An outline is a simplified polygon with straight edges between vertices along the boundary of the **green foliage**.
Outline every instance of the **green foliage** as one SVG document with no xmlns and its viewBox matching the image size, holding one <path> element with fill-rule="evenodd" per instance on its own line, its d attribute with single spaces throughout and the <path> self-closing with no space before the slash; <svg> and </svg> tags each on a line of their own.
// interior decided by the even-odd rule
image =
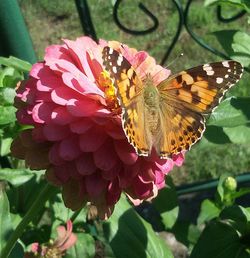
<svg viewBox="0 0 250 258">
<path fill-rule="evenodd" d="M 45 205 L 41 204 L 28 224 L 21 230 L 19 240 L 15 242 L 9 257 L 23 257 L 23 253 L 29 251 L 30 244 L 34 242 L 45 244 L 58 237 L 56 229 L 70 219 L 74 222 L 73 232 L 77 235 L 78 241 L 71 249 L 67 250 L 65 257 L 69 258 L 82 257 L 174 257 L 174 253 L 160 236 L 153 229 L 155 225 L 164 225 L 164 230 L 174 234 L 177 240 L 187 246 L 191 258 L 202 257 L 216 257 L 221 258 L 250 257 L 250 208 L 235 204 L 237 199 L 250 193 L 250 188 L 238 188 L 235 179 L 224 174 L 220 179 L 214 198 L 202 200 L 199 216 L 192 221 L 182 221 L 175 187 L 172 179 L 168 175 L 165 186 L 151 204 L 157 215 L 151 225 L 135 212 L 124 196 L 119 201 L 111 218 L 103 223 L 97 219 L 88 220 L 88 207 L 75 212 L 65 208 L 61 195 L 58 191 L 52 192 L 46 200 Z M 0 253 L 2 254 L 11 236 L 16 233 L 17 226 L 25 222 L 33 205 L 39 203 L 38 197 L 46 185 L 42 171 L 36 172 L 25 169 L 22 163 L 10 158 L 9 149 L 13 138 L 21 128 L 16 124 L 14 102 L 16 83 L 25 78 L 26 73 L 32 68 L 30 64 L 14 57 L 6 58 L 0 57 L 0 152 L 1 156 L 0 181 Z M 184 169 L 185 173 L 181 182 L 213 177 L 226 172 L 240 172 L 250 169 L 250 121 L 249 75 L 245 72 L 243 78 L 237 87 L 231 91 L 232 97 L 226 98 L 213 113 L 208 120 L 205 136 L 201 143 L 186 155 L 186 166 L 177 171 L 178 175 L 175 179 L 180 177 L 180 171 Z M 213 21 L 214 10 L 212 6 L 221 4 L 223 8 L 230 8 L 230 14 L 243 10 L 250 11 L 250 2 L 246 0 L 205 0 L 206 10 L 201 2 L 194 3 L 191 9 L 192 19 L 190 23 L 212 46 L 219 47 L 232 58 L 241 62 L 246 68 L 250 66 L 249 30 L 246 23 L 240 21 L 238 26 L 219 25 Z M 145 5 L 159 17 L 159 30 L 153 35 L 147 35 L 143 38 L 126 36 L 112 22 L 112 4 L 108 1 L 96 0 L 89 3 L 98 35 L 106 39 L 118 39 L 135 47 L 147 50 L 159 60 L 163 55 L 163 49 L 167 48 L 176 29 L 177 15 L 172 4 L 163 7 L 162 0 L 152 1 L 145 1 Z M 26 18 L 31 30 L 37 50 L 42 58 L 45 45 L 58 42 L 61 37 L 78 37 L 81 33 L 81 29 L 73 1 L 21 0 L 22 7 L 26 12 Z M 175 63 L 176 70 L 214 60 L 214 56 L 196 46 L 190 39 L 185 31 L 183 32 L 172 56 L 176 56 L 181 52 L 185 52 L 185 59 L 179 60 Z M 139 1 L 129 0 L 119 11 L 119 16 L 124 24 L 133 29 L 144 29 L 151 26 L 151 20 L 146 17 L 137 6 Z M 143 19 L 131 19 L 131 13 Z"/>
<path fill-rule="evenodd" d="M 144 257 L 167 257 L 171 258 L 173 256 L 167 246 L 164 242 L 153 230 L 150 225 L 139 216 L 135 212 L 128 203 L 124 197 L 119 201 L 116 207 L 114 213 L 110 219 L 104 224 L 104 229 L 105 235 L 109 242 L 114 253 L 116 258 L 129 257 L 137 258 Z"/>
</svg>

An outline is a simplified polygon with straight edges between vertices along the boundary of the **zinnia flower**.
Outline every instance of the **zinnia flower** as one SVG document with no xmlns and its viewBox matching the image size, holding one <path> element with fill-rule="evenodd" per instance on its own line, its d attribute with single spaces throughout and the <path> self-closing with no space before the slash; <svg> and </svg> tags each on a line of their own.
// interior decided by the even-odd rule
<svg viewBox="0 0 250 258">
<path fill-rule="evenodd" d="M 61 226 L 57 227 L 57 231 L 58 237 L 54 240 L 47 244 L 41 245 L 38 243 L 33 243 L 31 246 L 31 252 L 29 252 L 25 254 L 25 258 L 29 258 L 36 257 L 40 258 L 45 257 L 43 258 L 55 257 L 59 258 L 64 256 L 65 252 L 75 244 L 77 240 L 76 236 L 72 231 L 73 226 L 71 220 L 67 221 L 67 229 L 63 226 Z"/>
<path fill-rule="evenodd" d="M 156 196 L 158 189 L 164 187 L 164 177 L 175 165 L 181 165 L 184 158 L 182 154 L 176 155 L 171 159 L 161 160 L 154 154 L 147 158 L 136 155 L 134 148 L 127 141 L 121 122 L 121 110 L 115 95 L 114 87 L 107 71 L 105 71 L 102 62 L 102 48 L 108 44 L 122 53 L 135 68 L 139 76 L 148 73 L 152 75 L 156 83 L 168 77 L 171 72 L 156 64 L 154 59 L 145 52 L 130 48 L 124 44 L 122 48 L 118 42 L 106 42 L 102 40 L 98 44 L 88 37 L 80 37 L 76 41 L 64 40 L 64 45 L 53 45 L 48 47 L 43 62 L 34 64 L 30 73 L 29 79 L 20 83 L 14 105 L 18 108 L 17 117 L 19 123 L 32 126 L 32 128 L 22 131 L 19 136 L 12 144 L 12 152 L 15 157 L 25 159 L 26 165 L 32 169 L 46 169 L 46 178 L 52 183 L 62 187 L 62 194 L 66 206 L 74 210 L 80 209 L 87 201 L 96 206 L 100 217 L 107 218 L 112 212 L 115 204 L 119 199 L 123 190 L 135 204 Z"/>
</svg>

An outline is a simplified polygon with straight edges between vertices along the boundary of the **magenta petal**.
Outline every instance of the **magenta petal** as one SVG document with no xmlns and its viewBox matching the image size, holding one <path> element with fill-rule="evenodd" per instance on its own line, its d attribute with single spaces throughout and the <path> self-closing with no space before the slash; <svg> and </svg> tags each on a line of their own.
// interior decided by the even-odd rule
<svg viewBox="0 0 250 258">
<path fill-rule="evenodd" d="M 35 105 L 32 111 L 32 115 L 33 119 L 36 123 L 50 123 L 51 119 L 51 115 L 53 108 L 54 110 L 55 105 L 52 103 L 42 102 L 36 105 Z"/>
<path fill-rule="evenodd" d="M 103 91 L 102 91 L 97 87 L 95 83 L 89 80 L 84 74 L 80 74 L 80 72 L 79 71 L 77 75 L 75 75 L 69 72 L 65 72 L 62 76 L 64 83 L 72 89 L 82 94 L 95 94 L 105 97 Z"/>
<path fill-rule="evenodd" d="M 75 133 L 79 134 L 83 134 L 84 133 L 88 130 L 94 125 L 93 121 L 88 118 L 81 118 L 81 119 L 77 121 L 70 124 L 70 130 Z"/>
<path fill-rule="evenodd" d="M 40 63 L 33 64 L 30 72 L 30 76 L 34 78 L 39 79 L 40 77 L 38 74 L 41 70 L 42 69 L 44 68 L 44 62 L 38 62 Z"/>
<path fill-rule="evenodd" d="M 120 189 L 118 180 L 115 180 L 111 182 L 110 183 L 108 187 L 107 198 L 106 196 L 107 200 L 107 204 L 109 205 L 112 205 L 116 203 L 119 199 L 121 194 L 121 189 Z"/>
<path fill-rule="evenodd" d="M 147 184 L 143 182 L 138 178 L 140 177 L 136 177 L 133 183 L 133 189 L 135 193 L 139 199 L 144 199 L 149 197 L 153 192 L 153 183 L 149 183 Z"/>
<path fill-rule="evenodd" d="M 69 180 L 70 176 L 70 166 L 67 165 L 67 162 L 66 164 L 59 166 L 55 166 L 53 170 L 54 170 L 55 175 L 57 178 L 58 179 L 63 183 L 65 183 Z"/>
<path fill-rule="evenodd" d="M 89 175 L 95 172 L 97 168 L 96 167 L 92 154 L 93 153 L 85 153 L 79 157 L 76 161 L 76 165 L 78 172 L 82 175 Z"/>
<path fill-rule="evenodd" d="M 96 197 L 101 194 L 103 190 L 107 184 L 108 183 L 104 180 L 102 178 L 99 174 L 95 173 L 96 174 L 91 174 L 93 175 L 86 176 L 85 183 L 86 189 L 88 194 L 92 197 Z"/>
<path fill-rule="evenodd" d="M 179 166 L 183 166 L 182 165 L 184 161 L 184 154 L 182 153 L 180 153 L 176 155 L 173 155 L 173 160 L 175 164 L 175 165 Z"/>
<path fill-rule="evenodd" d="M 69 160 L 67 161 L 73 160 L 79 156 L 80 156 L 81 152 L 79 145 L 79 141 L 78 137 L 74 136 L 71 136 L 73 137 L 67 138 L 61 141 L 59 149 L 59 155 L 65 160 Z"/>
<path fill-rule="evenodd" d="M 130 165 L 134 164 L 138 158 L 138 156 L 135 152 L 134 148 L 128 143 L 127 139 L 125 140 L 115 141 L 115 148 L 119 157 L 125 164 Z"/>
<path fill-rule="evenodd" d="M 100 106 L 99 105 L 97 102 L 91 99 L 87 98 L 83 98 L 80 100 L 75 100 L 73 99 L 68 101 L 67 106 L 68 111 L 73 115 L 71 116 L 80 117 L 85 117 L 90 116 L 96 112 Z"/>
<path fill-rule="evenodd" d="M 107 171 L 112 169 L 116 164 L 118 162 L 118 158 L 114 150 L 114 147 L 112 141 L 106 141 L 98 150 L 94 152 L 94 160 L 97 167 L 102 170 Z"/>
<path fill-rule="evenodd" d="M 69 131 L 68 127 L 56 125 L 48 124 L 50 125 L 44 125 L 43 130 L 44 136 L 48 139 L 46 140 L 53 141 L 57 141 L 61 140 L 65 138 L 69 135 L 70 131 Z"/>
<path fill-rule="evenodd" d="M 102 128 L 96 126 L 88 130 L 84 135 L 83 133 L 80 137 L 80 147 L 82 151 L 87 152 L 93 152 L 100 148 L 100 147 L 105 141 L 107 137 L 107 135 L 103 132 Z"/>
<path fill-rule="evenodd" d="M 79 93 L 75 93 L 76 95 L 72 92 L 72 89 L 65 87 L 59 87 L 55 89 L 51 92 L 51 97 L 54 103 L 64 106 L 68 104 L 68 101 L 72 99 L 75 99 L 80 96 L 76 96 Z"/>
<path fill-rule="evenodd" d="M 60 145 L 59 143 L 55 143 L 52 147 L 49 152 L 49 161 L 53 164 L 59 166 L 63 164 L 64 162 L 65 164 L 65 162 L 59 154 L 59 149 Z"/>
<path fill-rule="evenodd" d="M 51 114 L 51 119 L 53 122 L 54 123 L 60 125 L 64 125 L 71 124 L 74 119 L 70 113 L 69 115 L 69 113 L 65 107 L 60 107 L 62 106 L 55 108 Z"/>
</svg>

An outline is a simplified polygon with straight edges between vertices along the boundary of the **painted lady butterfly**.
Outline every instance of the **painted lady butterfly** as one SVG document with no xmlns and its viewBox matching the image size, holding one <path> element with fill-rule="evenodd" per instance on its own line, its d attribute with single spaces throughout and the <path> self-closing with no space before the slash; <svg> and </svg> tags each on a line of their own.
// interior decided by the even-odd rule
<svg viewBox="0 0 250 258">
<path fill-rule="evenodd" d="M 243 72 L 243 68 L 241 64 L 235 61 L 231 60 L 206 64 L 183 71 L 164 80 L 155 86 L 151 74 L 146 74 L 143 78 L 139 78 L 135 70 L 126 58 L 116 50 L 109 47 L 104 47 L 103 52 L 103 61 L 106 68 L 114 80 L 118 99 L 122 108 L 122 122 L 124 130 L 128 140 L 134 147 L 138 155 L 149 156 L 153 147 L 161 158 L 167 158 L 186 150 L 189 150 L 191 146 L 201 138 L 205 129 L 205 117 L 210 114 L 219 103 L 227 90 L 240 80 Z"/>
</svg>

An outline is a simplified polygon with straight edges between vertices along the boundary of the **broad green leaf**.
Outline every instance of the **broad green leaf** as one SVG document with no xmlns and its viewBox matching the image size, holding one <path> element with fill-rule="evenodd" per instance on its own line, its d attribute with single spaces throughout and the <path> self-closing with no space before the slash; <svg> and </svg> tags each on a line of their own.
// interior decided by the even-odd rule
<svg viewBox="0 0 250 258">
<path fill-rule="evenodd" d="M 12 106 L 0 106 L 0 125 L 3 125 L 8 124 L 12 122 L 15 122 L 16 120 L 15 111 L 16 113 L 16 108 Z"/>
<path fill-rule="evenodd" d="M 8 182 L 14 186 L 18 186 L 23 184 L 30 180 L 33 176 L 34 178 L 34 173 L 33 173 L 28 169 L 17 169 L 3 168 L 5 169 L 0 169 L 0 180 L 4 180 Z"/>
<path fill-rule="evenodd" d="M 234 127 L 242 125 L 245 125 L 250 123 L 250 108 L 249 110 L 250 102 L 250 98 L 240 98 L 232 97 L 224 100 L 214 111 L 207 122 L 208 125 L 211 125 L 223 127 Z"/>
<path fill-rule="evenodd" d="M 238 222 L 242 222 L 246 224 L 248 223 L 246 222 L 250 222 L 250 212 L 245 208 L 241 206 L 237 205 L 233 205 L 233 206 L 228 207 L 223 210 L 220 215 L 220 218 L 224 220 L 226 219 L 230 219 L 235 221 Z"/>
<path fill-rule="evenodd" d="M 240 62 L 245 66 L 249 66 L 250 64 L 250 48 L 249 44 L 250 36 L 244 32 L 239 31 L 235 30 L 223 30 L 214 32 L 213 33 L 224 50 L 230 57 L 231 58 Z"/>
<path fill-rule="evenodd" d="M 198 225 L 202 224 L 215 218 L 219 216 L 221 210 L 215 205 L 215 203 L 207 199 L 203 201 L 201 205 L 201 210 L 197 220 Z"/>
<path fill-rule="evenodd" d="M 95 241 L 91 235 L 84 233 L 75 233 L 75 234 L 77 237 L 77 241 L 75 245 L 69 249 L 64 257 L 67 258 L 90 258 L 95 257 Z"/>
<path fill-rule="evenodd" d="M 8 67 L 12 67 L 16 69 L 24 72 L 28 72 L 31 68 L 33 66 L 29 63 L 23 60 L 17 58 L 13 56 L 8 57 L 10 58 L 0 57 L 0 64 Z"/>
<path fill-rule="evenodd" d="M 249 254 L 246 251 L 246 247 L 241 241 L 240 237 L 235 229 L 229 225 L 218 221 L 214 221 L 209 224 L 205 229 L 201 235 L 191 254 L 190 258 L 209 258 L 213 257 L 224 258 L 249 258 Z"/>
<path fill-rule="evenodd" d="M 235 54 L 231 55 L 231 58 L 236 60 L 240 62 L 245 66 L 249 66 L 250 64 L 250 43 L 249 45 L 250 39 L 250 35 L 244 32 L 239 31 L 234 35 L 233 40 L 232 47 L 234 51 L 234 53 Z"/>
<path fill-rule="evenodd" d="M 173 256 L 167 246 L 164 242 L 152 229 L 151 225 L 144 220 L 133 210 L 124 197 L 123 196 L 119 202 L 116 205 L 114 212 L 110 218 L 104 225 L 104 229 L 105 235 L 114 253 L 115 257 L 120 258 L 127 257 L 133 258 L 150 257 L 167 257 L 172 258 Z"/>
<path fill-rule="evenodd" d="M 13 230 L 13 226 L 11 217 L 10 212 L 9 203 L 7 195 L 4 189 L 4 183 L 0 183 L 0 258 L 3 251 Z M 23 257 L 23 250 L 22 246 L 18 243 L 16 243 L 16 244 L 9 256 L 9 258 Z"/>
<path fill-rule="evenodd" d="M 10 147 L 13 140 L 12 138 L 5 138 L 1 140 L 0 143 L 0 156 L 2 156 L 2 157 L 10 153 Z"/>
<path fill-rule="evenodd" d="M 0 87 L 10 87 L 14 88 L 19 80 L 23 79 L 23 75 L 17 70 L 12 67 L 7 67 L 3 69 L 2 69 L 0 73 Z"/>
<path fill-rule="evenodd" d="M 16 95 L 16 93 L 15 89 L 6 87 L 2 89 L 1 94 L 3 101 L 8 104 L 12 104 L 14 103 L 14 99 Z"/>
<path fill-rule="evenodd" d="M 232 143 L 241 144 L 246 144 L 250 143 L 250 127 L 242 125 L 243 126 L 239 126 L 231 128 L 224 128 L 223 130 L 225 133 L 229 138 Z"/>
<path fill-rule="evenodd" d="M 208 125 L 204 134 L 204 137 L 210 142 L 216 144 L 222 144 L 231 143 L 231 142 L 229 138 L 225 132 L 224 132 L 222 127 L 212 125 Z"/>
<path fill-rule="evenodd" d="M 177 194 L 172 180 L 170 176 L 169 175 L 166 179 L 166 187 L 160 191 L 159 191 L 158 195 L 153 201 L 153 206 L 157 209 L 161 216 L 162 220 L 163 223 L 166 228 L 172 228 L 176 221 L 178 216 L 179 210 L 177 198 Z"/>
</svg>

